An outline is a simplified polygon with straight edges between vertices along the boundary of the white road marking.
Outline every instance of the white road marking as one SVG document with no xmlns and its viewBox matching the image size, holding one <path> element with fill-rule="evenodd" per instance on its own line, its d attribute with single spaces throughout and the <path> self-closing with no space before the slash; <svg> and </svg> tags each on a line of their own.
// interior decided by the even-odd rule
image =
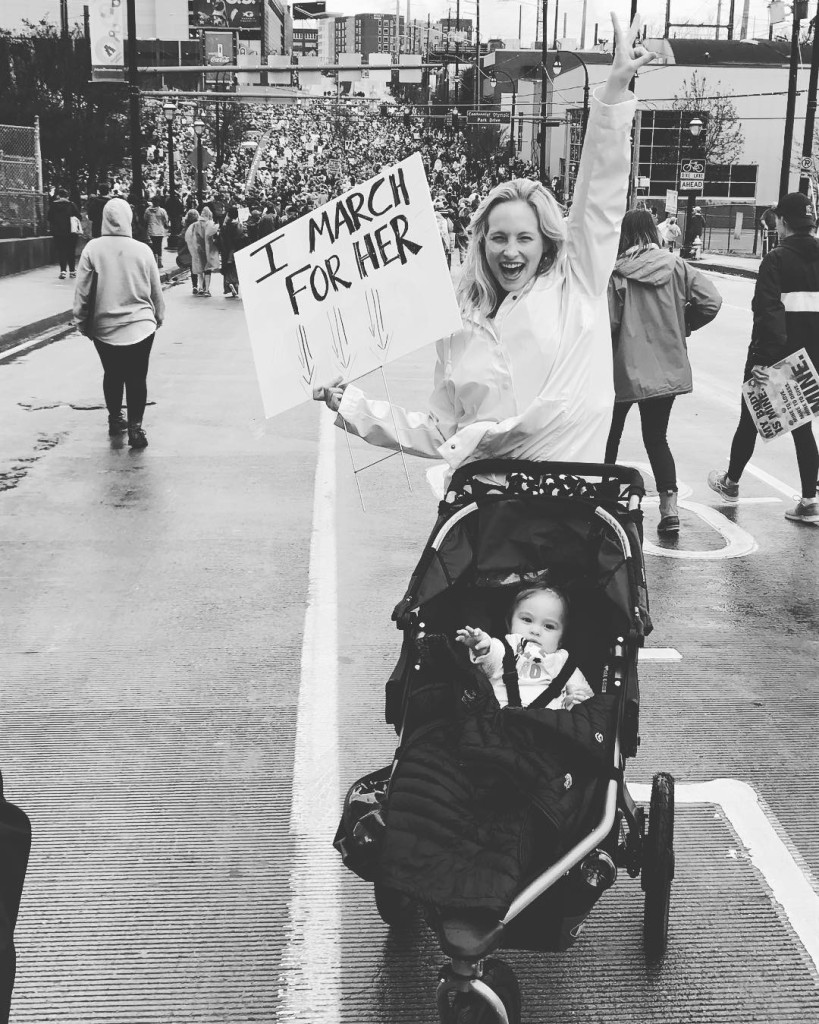
<svg viewBox="0 0 819 1024">
<path fill-rule="evenodd" d="M 748 463 L 745 470 L 755 476 L 773 489 L 778 491 L 790 499 L 797 498 L 801 492 L 801 487 L 797 488 L 792 487 L 751 463 Z"/>
<path fill-rule="evenodd" d="M 330 840 L 340 818 L 339 767 L 337 713 L 337 573 L 335 525 L 335 428 L 331 416 L 321 416 L 315 485 L 307 602 L 305 617 L 295 743 L 290 831 L 292 850 L 289 870 L 290 916 L 284 927 L 287 941 L 282 960 L 280 988 L 282 1003 L 278 1021 L 310 1024 L 338 1024 L 340 1017 L 340 935 L 341 929 L 340 896 L 342 863 Z"/>
<path fill-rule="evenodd" d="M 675 648 L 643 648 L 638 650 L 638 661 L 675 661 L 682 660 L 682 655 Z"/>
<path fill-rule="evenodd" d="M 657 556 L 679 559 L 700 560 L 717 560 L 741 557 L 752 553 L 757 550 L 758 546 L 753 536 L 729 520 L 715 509 L 697 502 L 678 500 L 679 507 L 695 513 L 722 536 L 726 543 L 720 549 L 708 550 L 662 548 L 645 538 L 642 551 Z"/>
<path fill-rule="evenodd" d="M 714 804 L 719 806 L 745 849 L 751 862 L 761 874 L 770 890 L 772 899 L 779 904 L 817 970 L 819 970 L 819 897 L 788 845 L 780 836 L 781 826 L 750 785 L 735 779 L 716 779 L 709 782 L 675 786 L 675 802 L 681 804 Z M 635 800 L 646 803 L 650 801 L 650 785 L 639 784 L 627 787 Z"/>
</svg>

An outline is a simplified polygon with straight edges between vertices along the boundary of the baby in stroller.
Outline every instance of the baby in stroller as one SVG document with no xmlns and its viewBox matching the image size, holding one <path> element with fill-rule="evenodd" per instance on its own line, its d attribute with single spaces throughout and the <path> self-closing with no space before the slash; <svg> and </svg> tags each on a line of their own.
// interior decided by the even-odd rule
<svg viewBox="0 0 819 1024">
<path fill-rule="evenodd" d="M 557 587 L 542 583 L 519 591 L 513 600 L 507 623 L 509 632 L 503 640 L 491 636 L 482 629 L 468 626 L 456 631 L 456 640 L 468 648 L 471 662 L 480 668 L 491 684 L 501 707 L 544 707 L 550 710 L 570 709 L 577 704 L 592 697 L 594 693 L 580 670 L 570 665 L 568 652 L 560 647 L 565 632 L 569 597 Z M 553 697 L 554 685 L 568 675 L 557 695 Z M 513 658 L 517 680 L 509 670 Z"/>
</svg>

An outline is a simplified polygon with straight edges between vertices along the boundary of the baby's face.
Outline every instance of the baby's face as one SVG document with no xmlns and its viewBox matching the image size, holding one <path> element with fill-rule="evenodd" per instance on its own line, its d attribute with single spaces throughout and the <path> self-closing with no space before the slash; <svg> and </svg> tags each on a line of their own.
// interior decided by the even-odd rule
<svg viewBox="0 0 819 1024">
<path fill-rule="evenodd" d="M 545 592 L 538 592 L 527 597 L 517 605 L 511 620 L 511 632 L 538 643 L 545 653 L 553 653 L 559 649 L 564 629 L 564 609 L 562 600 L 555 593 Z"/>
</svg>

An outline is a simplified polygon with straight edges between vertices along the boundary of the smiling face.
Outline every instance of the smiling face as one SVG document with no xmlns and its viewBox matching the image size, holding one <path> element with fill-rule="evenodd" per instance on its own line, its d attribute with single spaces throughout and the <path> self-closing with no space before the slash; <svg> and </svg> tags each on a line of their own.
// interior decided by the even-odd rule
<svg viewBox="0 0 819 1024">
<path fill-rule="evenodd" d="M 512 200 L 499 203 L 491 209 L 487 221 L 487 229 L 485 241 L 485 254 L 489 267 L 499 286 L 506 292 L 519 291 L 535 276 L 544 252 L 544 244 L 535 212 L 529 204 L 522 200 Z"/>
<path fill-rule="evenodd" d="M 520 600 L 512 613 L 510 625 L 511 633 L 519 635 L 525 639 L 535 641 L 545 653 L 553 653 L 559 649 L 564 630 L 565 610 L 563 600 L 553 591 L 538 591 Z"/>
</svg>

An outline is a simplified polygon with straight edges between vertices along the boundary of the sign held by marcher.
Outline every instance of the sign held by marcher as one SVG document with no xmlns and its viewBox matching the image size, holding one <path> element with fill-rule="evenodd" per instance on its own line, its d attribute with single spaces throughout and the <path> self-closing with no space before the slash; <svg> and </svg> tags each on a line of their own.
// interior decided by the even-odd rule
<svg viewBox="0 0 819 1024">
<path fill-rule="evenodd" d="M 790 431 L 819 416 L 819 376 L 805 349 L 803 348 L 768 368 L 768 382 L 758 385 L 752 378 L 742 385 L 743 396 L 759 434 L 767 442 Z"/>
<path fill-rule="evenodd" d="M 243 303 L 266 415 L 270 417 L 311 399 L 313 387 L 341 375 L 347 382 L 461 328 L 461 320 L 420 154 L 416 153 L 306 215 L 235 253 Z"/>
</svg>

